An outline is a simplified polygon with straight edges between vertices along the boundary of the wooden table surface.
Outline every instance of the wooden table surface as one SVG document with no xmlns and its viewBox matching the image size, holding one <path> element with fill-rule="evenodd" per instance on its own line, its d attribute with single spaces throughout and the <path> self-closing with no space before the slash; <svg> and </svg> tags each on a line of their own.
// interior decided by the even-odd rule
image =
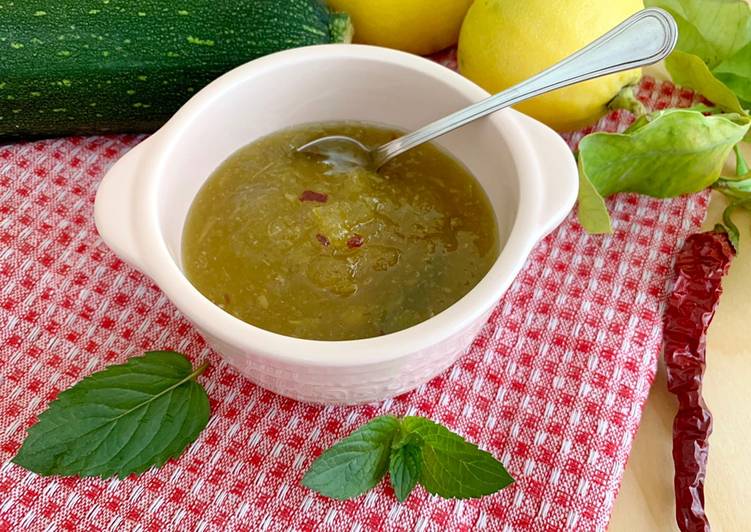
<svg viewBox="0 0 751 532">
<path fill-rule="evenodd" d="M 708 334 L 707 367 L 704 383 L 704 397 L 714 417 L 714 429 L 710 439 L 708 472 L 705 492 L 707 513 L 714 532 L 732 532 L 751 531 L 751 453 L 747 445 L 751 440 L 751 230 L 751 215 L 736 214 L 736 223 L 742 231 L 740 249 L 723 284 L 724 293 Z M 676 408 L 676 400 L 666 389 L 664 364 L 660 363 L 650 396 L 644 408 L 642 422 L 636 437 L 609 528 L 609 532 L 676 531 L 674 512 L 672 445 L 672 424 Z M 724 206 L 724 198 L 714 194 L 704 228 L 710 229 L 720 219 Z M 751 150 L 747 143 L 744 150 L 747 160 L 751 162 Z"/>
</svg>

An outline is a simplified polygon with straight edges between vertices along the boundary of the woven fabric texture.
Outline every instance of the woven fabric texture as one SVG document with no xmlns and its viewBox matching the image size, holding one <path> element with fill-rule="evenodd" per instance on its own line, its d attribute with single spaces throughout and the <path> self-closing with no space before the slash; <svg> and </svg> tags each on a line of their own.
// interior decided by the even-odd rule
<svg viewBox="0 0 751 532">
<path fill-rule="evenodd" d="M 51 140 L 0 147 L 0 519 L 2 530 L 322 530 L 341 531 L 392 530 L 603 530 L 606 526 L 655 369 L 661 341 L 661 311 L 675 248 L 701 225 L 708 199 L 703 194 L 663 201 L 624 194 L 608 201 L 616 230 L 611 236 L 588 236 L 572 215 L 537 247 L 470 350 L 451 368 L 417 390 L 379 404 L 356 407 L 324 407 L 296 402 L 256 387 L 219 359 L 151 281 L 116 258 L 100 240 L 91 215 L 97 184 L 110 165 L 144 137 L 110 136 Z M 152 349 L 174 349 L 185 353 L 195 362 L 209 360 L 212 366 L 199 379 L 211 396 L 212 416 L 208 427 L 180 458 L 157 470 L 123 480 L 42 478 L 11 463 L 28 427 L 57 393 L 94 371 Z M 303 473 L 320 452 L 374 416 L 383 413 L 422 415 L 444 424 L 500 458 L 518 482 L 498 493 L 479 500 L 458 501 L 433 498 L 419 487 L 403 505 L 398 503 L 386 482 L 356 500 L 340 502 L 321 497 L 299 485 Z M 652 108 L 690 104 L 694 94 L 645 78 L 638 94 Z M 606 116 L 595 128 L 613 131 L 625 128 L 633 117 L 622 111 Z M 566 136 L 573 147 L 580 133 Z"/>
</svg>

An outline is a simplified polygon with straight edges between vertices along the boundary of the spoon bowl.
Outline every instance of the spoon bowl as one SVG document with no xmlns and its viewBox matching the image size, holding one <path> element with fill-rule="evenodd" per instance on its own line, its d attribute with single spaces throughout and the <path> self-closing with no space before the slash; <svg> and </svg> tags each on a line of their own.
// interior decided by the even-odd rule
<svg viewBox="0 0 751 532">
<path fill-rule="evenodd" d="M 330 166 L 334 172 L 346 172 L 356 167 L 369 168 L 373 168 L 371 150 L 361 142 L 351 137 L 343 135 L 331 135 L 315 139 L 299 147 L 297 151 L 301 153 L 306 153 L 319 156 L 323 158 L 324 162 Z"/>
</svg>

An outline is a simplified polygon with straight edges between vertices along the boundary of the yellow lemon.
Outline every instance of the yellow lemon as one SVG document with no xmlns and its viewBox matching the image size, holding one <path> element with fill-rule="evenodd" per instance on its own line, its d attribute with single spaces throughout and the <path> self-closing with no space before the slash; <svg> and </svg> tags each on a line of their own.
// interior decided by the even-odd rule
<svg viewBox="0 0 751 532">
<path fill-rule="evenodd" d="M 643 7 L 642 0 L 616 0 L 605 2 L 601 0 L 475 0 L 462 25 L 458 51 L 459 65 L 461 73 L 492 93 L 496 93 L 536 74 L 593 41 Z M 522 102 L 516 108 L 560 131 L 573 130 L 593 122 L 605 112 L 607 103 L 626 85 L 636 82 L 640 78 L 641 70 L 633 70 L 585 82 Z"/>
<path fill-rule="evenodd" d="M 354 42 L 384 46 L 423 55 L 435 52 L 456 44 L 463 18 L 473 0 L 328 0 L 329 5 L 333 10 L 347 12 L 352 19 L 355 30 Z"/>
</svg>

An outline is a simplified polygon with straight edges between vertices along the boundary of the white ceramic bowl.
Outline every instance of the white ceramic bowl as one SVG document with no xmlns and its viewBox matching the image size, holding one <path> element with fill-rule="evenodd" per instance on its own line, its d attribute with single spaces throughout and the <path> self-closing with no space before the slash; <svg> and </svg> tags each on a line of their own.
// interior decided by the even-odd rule
<svg viewBox="0 0 751 532">
<path fill-rule="evenodd" d="M 538 241 L 558 225 L 574 204 L 578 183 L 576 166 L 570 150 L 559 136 L 545 126 L 513 110 L 505 110 L 442 137 L 438 143 L 463 162 L 485 188 L 495 210 L 502 246 L 499 258 L 478 285 L 453 306 L 429 320 L 405 330 L 377 338 L 340 342 L 303 340 L 269 332 L 243 322 L 214 305 L 189 283 L 181 270 L 181 234 L 188 209 L 196 193 L 215 168 L 234 151 L 260 137 L 286 127 L 307 122 L 350 119 L 378 122 L 411 130 L 489 95 L 481 88 L 449 69 L 417 56 L 381 48 L 352 45 L 327 45 L 288 50 L 249 63 L 224 75 L 195 95 L 163 128 L 126 154 L 105 176 L 96 196 L 95 217 L 100 235 L 118 256 L 153 279 L 169 298 L 199 330 L 214 349 L 252 381 L 274 392 L 308 402 L 350 404 L 381 400 L 411 390 L 445 370 L 466 350 Z"/>
</svg>

